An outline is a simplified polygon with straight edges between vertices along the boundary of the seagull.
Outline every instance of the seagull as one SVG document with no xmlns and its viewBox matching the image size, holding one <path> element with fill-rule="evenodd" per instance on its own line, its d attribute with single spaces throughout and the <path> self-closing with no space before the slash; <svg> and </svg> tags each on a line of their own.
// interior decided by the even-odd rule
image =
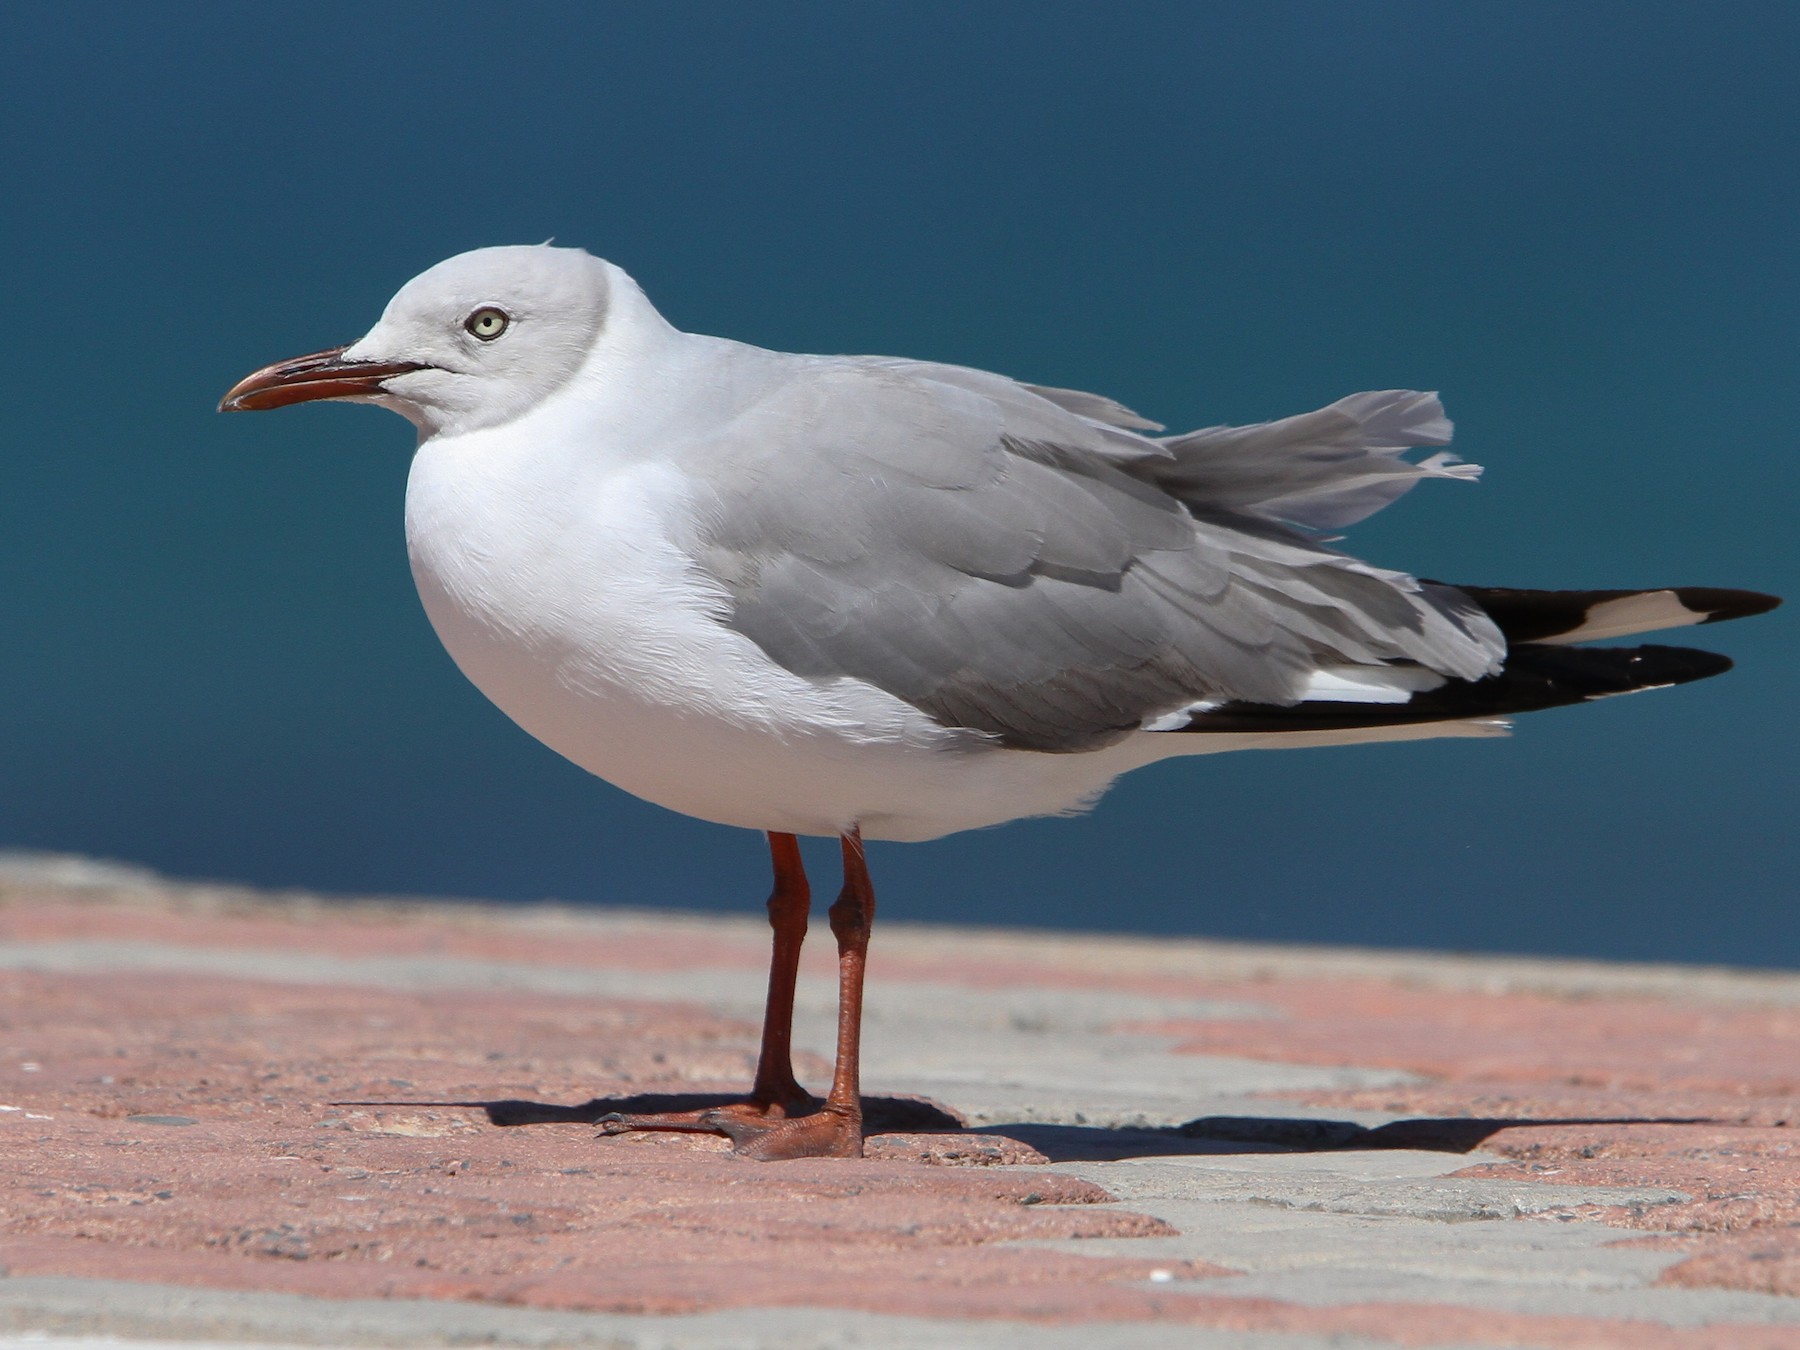
<svg viewBox="0 0 1800 1350">
<path fill-rule="evenodd" d="M 750 1159 L 862 1155 L 859 1025 L 874 898 L 863 841 L 916 839 L 1088 808 L 1120 774 L 1167 758 L 1221 752 L 1505 733 L 1507 715 L 1698 680 L 1728 670 L 1728 658 L 1688 648 L 1576 644 L 1763 613 L 1779 601 L 1754 592 L 1699 587 L 1555 591 L 1448 585 L 1372 565 L 1331 547 L 1333 536 L 1429 479 L 1473 480 L 1480 470 L 1441 450 L 1452 430 L 1434 393 L 1360 392 L 1298 417 L 1174 434 L 1108 398 L 920 359 L 790 354 L 675 329 L 622 269 L 581 250 L 544 246 L 482 248 L 445 260 L 404 285 L 360 341 L 260 368 L 227 392 L 220 410 L 261 410 L 314 401 L 364 402 L 397 411 L 418 429 L 404 507 L 410 565 L 428 618 L 461 672 L 522 728 L 570 761 L 639 797 L 693 817 L 766 833 L 773 864 L 771 972 L 758 1066 L 748 1098 L 713 1110 L 610 1116 L 605 1129 L 719 1132 Z M 811 905 L 798 836 L 840 840 L 844 888 L 828 911 L 841 971 L 836 1066 L 822 1104 L 796 1080 L 789 1055 L 796 969 Z"/>
</svg>

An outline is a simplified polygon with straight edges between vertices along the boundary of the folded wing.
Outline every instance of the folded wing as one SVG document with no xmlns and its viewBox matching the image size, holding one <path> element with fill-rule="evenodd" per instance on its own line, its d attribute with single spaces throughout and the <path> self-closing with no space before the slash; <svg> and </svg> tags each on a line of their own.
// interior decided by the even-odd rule
<svg viewBox="0 0 1800 1350">
<path fill-rule="evenodd" d="M 920 708 L 945 725 L 975 729 L 1013 747 L 1050 751 L 1089 750 L 1203 701 L 1290 705 L 1304 699 L 1322 670 L 1413 667 L 1432 678 L 1474 680 L 1497 672 L 1505 644 L 1495 624 L 1461 593 L 1348 558 L 1294 529 L 1296 502 L 1331 503 L 1305 516 L 1319 523 L 1374 509 L 1432 471 L 1398 459 L 1401 440 L 1425 436 L 1441 418 L 1430 396 L 1364 395 L 1324 410 L 1305 428 L 1233 439 L 1221 430 L 1154 441 L 1132 428 L 1143 420 L 1096 396 L 1029 388 L 982 372 L 905 362 L 813 357 L 797 363 L 790 379 L 689 456 L 706 462 L 704 520 L 694 556 L 725 595 L 725 620 L 788 669 L 813 679 L 862 679 Z M 1256 476 L 1249 467 L 1259 454 L 1290 467 Z"/>
</svg>

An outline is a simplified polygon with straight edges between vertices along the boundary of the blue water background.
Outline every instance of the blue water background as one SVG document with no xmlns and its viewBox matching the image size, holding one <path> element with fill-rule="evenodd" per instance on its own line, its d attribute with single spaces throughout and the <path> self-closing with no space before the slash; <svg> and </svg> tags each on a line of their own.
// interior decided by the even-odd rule
<svg viewBox="0 0 1800 1350">
<path fill-rule="evenodd" d="M 399 524 L 411 429 L 374 409 L 310 408 L 260 418 L 215 416 L 218 393 L 253 365 L 357 337 L 404 279 L 460 249 L 556 236 L 624 264 L 677 324 L 777 347 L 929 356 L 1110 394 L 1175 427 L 1285 415 L 1370 387 L 1441 388 L 1483 485 L 1431 484 L 1352 535 L 1365 556 L 1444 579 L 1529 586 L 1701 583 L 1795 590 L 1800 222 L 1800 8 L 1789 3 L 1187 4 L 7 5 L 0 13 L 0 393 L 0 844 L 135 858 L 175 873 L 354 892 L 441 893 L 751 911 L 766 886 L 757 837 L 671 816 L 590 779 L 530 741 L 460 679 L 413 598 Z M 1699 634 L 1742 665 L 1712 684 L 1531 717 L 1515 739 L 1218 758 L 1143 771 L 1082 821 L 1038 822 L 873 853 L 886 917 L 1797 966 L 1795 622 L 1781 614 Z"/>
</svg>

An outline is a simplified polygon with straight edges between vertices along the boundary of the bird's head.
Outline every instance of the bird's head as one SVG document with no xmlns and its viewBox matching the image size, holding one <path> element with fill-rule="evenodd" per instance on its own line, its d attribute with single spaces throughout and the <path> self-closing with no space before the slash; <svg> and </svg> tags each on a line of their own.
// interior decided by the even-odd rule
<svg viewBox="0 0 1800 1350">
<path fill-rule="evenodd" d="M 392 299 L 374 328 L 352 344 L 268 365 L 241 380 L 221 400 L 220 411 L 264 410 L 308 401 L 331 400 L 373 403 L 401 413 L 428 435 L 500 425 L 522 415 L 567 382 L 581 367 L 607 318 L 616 269 L 581 250 L 543 246 L 490 247 L 452 257 L 412 279 Z"/>
</svg>

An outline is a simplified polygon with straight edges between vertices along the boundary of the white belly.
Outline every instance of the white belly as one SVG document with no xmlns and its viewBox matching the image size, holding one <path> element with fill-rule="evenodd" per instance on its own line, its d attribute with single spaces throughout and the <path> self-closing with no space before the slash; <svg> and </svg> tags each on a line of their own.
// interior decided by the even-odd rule
<svg viewBox="0 0 1800 1350">
<path fill-rule="evenodd" d="M 1091 755 L 1047 755 L 999 749 L 970 735 L 944 730 L 911 706 L 857 680 L 804 680 L 774 665 L 755 645 L 719 622 L 722 602 L 671 538 L 687 486 L 670 468 L 652 463 L 600 466 L 571 483 L 566 463 L 539 477 L 529 452 L 478 434 L 420 447 L 406 493 L 409 554 L 421 599 L 438 635 L 464 674 L 520 726 L 566 758 L 635 795 L 688 815 L 747 828 L 829 836 L 859 824 L 870 838 L 922 839 L 1026 816 L 1079 810 L 1119 773 L 1175 748 L 1130 743 Z"/>
</svg>

